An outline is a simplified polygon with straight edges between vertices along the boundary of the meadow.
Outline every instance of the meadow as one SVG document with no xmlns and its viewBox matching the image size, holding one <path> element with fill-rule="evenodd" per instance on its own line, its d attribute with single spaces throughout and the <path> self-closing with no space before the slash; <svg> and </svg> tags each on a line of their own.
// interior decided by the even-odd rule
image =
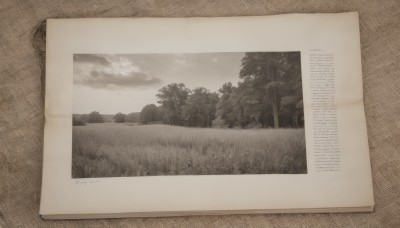
<svg viewBox="0 0 400 228">
<path fill-rule="evenodd" d="M 100 123 L 73 127 L 72 178 L 140 176 L 175 175 L 214 175 L 237 174 L 300 174 L 307 173 L 305 138 L 304 129 L 226 129 L 204 128 L 192 128 L 164 125 L 134 125 L 111 123 Z"/>
</svg>

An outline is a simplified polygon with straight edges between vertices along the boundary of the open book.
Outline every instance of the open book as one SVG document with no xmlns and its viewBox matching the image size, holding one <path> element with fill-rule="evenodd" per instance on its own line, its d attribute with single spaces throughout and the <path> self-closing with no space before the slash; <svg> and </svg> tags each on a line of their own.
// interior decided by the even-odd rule
<svg viewBox="0 0 400 228">
<path fill-rule="evenodd" d="M 358 13 L 335 14 L 303 14 L 268 16 L 220 18 L 127 18 L 105 19 L 47 19 L 46 88 L 43 177 L 40 215 L 47 219 L 106 218 L 137 216 L 170 216 L 215 214 L 334 212 L 371 212 L 374 205 L 372 183 L 363 99 Z"/>
</svg>

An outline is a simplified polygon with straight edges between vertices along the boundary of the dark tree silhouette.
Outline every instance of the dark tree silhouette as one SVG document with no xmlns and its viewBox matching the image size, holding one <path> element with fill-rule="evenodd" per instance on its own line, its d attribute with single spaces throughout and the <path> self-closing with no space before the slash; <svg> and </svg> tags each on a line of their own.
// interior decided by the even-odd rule
<svg viewBox="0 0 400 228">
<path fill-rule="evenodd" d="M 98 112 L 96 111 L 94 111 L 90 113 L 89 116 L 88 121 L 89 119 L 89 123 L 104 123 L 104 119 L 102 115 Z"/>
<path fill-rule="evenodd" d="M 117 123 L 124 123 L 125 121 L 126 115 L 120 112 L 116 114 L 113 118 L 116 124 Z"/>
<path fill-rule="evenodd" d="M 185 122 L 185 126 L 204 127 L 211 127 L 213 119 L 215 119 L 216 105 L 219 99 L 218 94 L 211 93 L 207 88 L 200 87 L 193 90 L 186 101 L 183 107 L 183 115 Z"/>
<path fill-rule="evenodd" d="M 85 123 L 88 123 L 89 121 L 89 115 L 88 114 L 84 114 L 80 116 L 80 120 Z"/>
<path fill-rule="evenodd" d="M 222 94 L 216 106 L 216 118 L 212 123 L 214 127 L 220 127 L 224 128 L 226 127 L 231 128 L 234 126 L 233 111 L 233 105 L 230 100 L 232 94 L 234 89 L 234 87 L 231 82 L 227 82 L 217 91 Z"/>
<path fill-rule="evenodd" d="M 83 116 L 79 117 L 75 115 L 73 115 L 73 126 L 82 126 L 86 125 L 84 121 L 82 121 L 81 117 Z"/>
<path fill-rule="evenodd" d="M 187 89 L 183 83 L 175 83 L 167 85 L 159 90 L 159 94 L 156 95 L 158 99 L 158 103 L 162 105 L 162 106 L 165 111 L 164 119 L 167 124 L 178 125 L 182 126 L 184 121 L 183 120 L 183 113 L 182 108 L 185 102 L 189 95 L 190 91 L 191 90 Z"/>
<path fill-rule="evenodd" d="M 146 105 L 142 110 L 140 114 L 140 123 L 143 124 L 147 124 L 151 122 L 153 122 L 160 121 L 158 113 L 158 109 L 156 105 L 152 104 L 148 104 L 150 105 Z"/>
<path fill-rule="evenodd" d="M 301 83 L 300 58 L 300 52 L 254 52 L 252 53 L 246 53 L 245 57 L 242 60 L 242 68 L 240 72 L 240 78 L 250 80 L 254 82 L 254 87 L 258 89 L 262 89 L 265 95 L 264 101 L 268 105 L 272 107 L 272 113 L 274 121 L 274 128 L 279 128 L 279 106 L 281 98 L 293 92 L 293 86 L 299 86 L 297 85 L 292 85 L 299 82 L 298 77 Z"/>
<path fill-rule="evenodd" d="M 125 122 L 136 123 L 140 122 L 139 121 L 140 112 L 139 114 L 139 112 L 135 112 L 133 113 L 129 113 L 129 114 L 125 116 Z"/>
</svg>

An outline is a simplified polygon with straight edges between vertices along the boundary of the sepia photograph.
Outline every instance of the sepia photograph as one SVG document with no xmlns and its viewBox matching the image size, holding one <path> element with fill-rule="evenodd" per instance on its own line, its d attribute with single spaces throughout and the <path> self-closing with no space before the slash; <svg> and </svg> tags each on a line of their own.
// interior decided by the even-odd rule
<svg viewBox="0 0 400 228">
<path fill-rule="evenodd" d="M 124 54 L 74 54 L 73 59 L 72 178 L 128 177 L 141 176 L 275 174 L 307 174 L 307 168 L 301 66 L 301 54 L 298 50 L 290 52 L 241 52 L 185 53 Z"/>
</svg>

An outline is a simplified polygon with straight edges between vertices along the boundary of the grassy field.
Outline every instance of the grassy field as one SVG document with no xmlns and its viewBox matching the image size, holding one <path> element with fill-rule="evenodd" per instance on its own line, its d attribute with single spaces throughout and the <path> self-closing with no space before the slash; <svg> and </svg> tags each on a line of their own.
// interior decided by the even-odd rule
<svg viewBox="0 0 400 228">
<path fill-rule="evenodd" d="M 245 174 L 300 173 L 307 173 L 304 129 L 250 129 L 246 130 L 230 129 L 190 128 L 162 125 L 143 125 L 131 126 L 123 124 L 105 123 L 101 124 L 89 124 L 85 126 L 73 126 L 73 155 L 72 174 L 73 178 L 105 177 L 138 176 L 175 175 Z"/>
</svg>

